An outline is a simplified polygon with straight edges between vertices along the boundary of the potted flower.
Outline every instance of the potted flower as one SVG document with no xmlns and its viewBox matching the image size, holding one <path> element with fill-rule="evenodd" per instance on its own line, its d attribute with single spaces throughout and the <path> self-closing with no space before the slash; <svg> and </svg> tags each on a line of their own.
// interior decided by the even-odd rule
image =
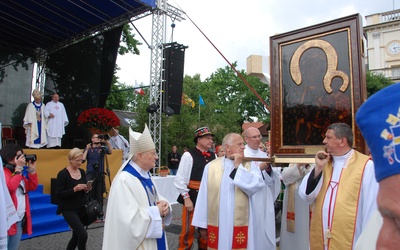
<svg viewBox="0 0 400 250">
<path fill-rule="evenodd" d="M 164 177 L 166 177 L 169 173 L 169 168 L 166 166 L 161 166 L 159 169 L 159 176 Z"/>
<path fill-rule="evenodd" d="M 82 126 L 88 129 L 93 133 L 107 133 L 111 128 L 116 127 L 120 125 L 120 120 L 113 111 L 103 108 L 90 108 L 80 113 L 77 119 L 77 125 Z"/>
</svg>

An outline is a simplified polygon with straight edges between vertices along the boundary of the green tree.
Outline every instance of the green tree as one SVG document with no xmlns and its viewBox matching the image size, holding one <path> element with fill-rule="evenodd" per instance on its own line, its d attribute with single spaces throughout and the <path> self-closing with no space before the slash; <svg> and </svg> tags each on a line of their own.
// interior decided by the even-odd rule
<svg viewBox="0 0 400 250">
<path fill-rule="evenodd" d="M 208 101 L 214 100 L 215 105 L 214 110 L 210 110 L 211 112 L 226 113 L 231 116 L 233 112 L 238 113 L 240 116 L 236 122 L 241 125 L 244 121 L 253 122 L 255 119 L 262 122 L 269 122 L 269 112 L 259 99 L 255 95 L 248 86 L 244 83 L 242 79 L 236 75 L 235 71 L 228 66 L 224 68 L 220 68 L 207 79 L 201 92 L 205 91 L 206 95 L 203 98 Z M 270 102 L 269 97 L 270 93 L 268 84 L 263 83 L 256 77 L 246 75 L 243 69 L 240 73 L 259 96 L 269 105 Z M 232 65 L 236 66 L 236 62 Z"/>
<path fill-rule="evenodd" d="M 114 109 L 127 111 L 131 111 L 132 106 L 135 99 L 132 87 L 130 87 L 122 83 L 118 82 L 118 78 L 116 75 L 117 71 L 121 69 L 115 64 L 114 74 L 110 91 L 105 107 L 109 109 Z M 140 52 L 138 48 L 139 45 L 143 45 L 139 41 L 134 38 L 136 36 L 132 32 L 131 26 L 128 23 L 123 26 L 121 34 L 120 45 L 118 51 L 118 55 L 124 55 L 130 53 L 136 55 L 140 55 Z"/>
<path fill-rule="evenodd" d="M 128 95 L 127 91 L 125 91 L 128 87 L 124 84 L 118 82 L 118 77 L 114 74 L 113 78 L 113 82 L 110 89 L 110 92 L 107 99 L 105 106 L 105 108 L 110 109 L 122 110 L 126 110 L 127 112 L 126 105 L 126 100 L 128 99 Z"/>
<path fill-rule="evenodd" d="M 233 132 L 242 133 L 241 127 L 244 121 L 252 121 L 256 118 L 260 121 L 269 122 L 269 112 L 245 84 L 230 67 L 226 67 L 219 69 L 203 82 L 201 80 L 199 74 L 184 77 L 183 92 L 197 104 L 194 108 L 188 105 L 182 105 L 180 115 L 162 118 L 162 160 L 173 145 L 177 145 L 180 151 L 184 147 L 190 148 L 194 146 L 193 139 L 193 135 L 196 128 L 203 126 L 208 126 L 215 135 L 214 140 L 216 144 L 221 144 L 223 137 L 228 133 Z M 263 83 L 257 78 L 245 75 L 243 71 L 240 72 L 258 94 L 264 98 L 269 105 L 269 85 Z M 201 95 L 205 103 L 205 106 L 200 106 L 200 113 L 199 110 L 199 95 Z M 165 165 L 165 160 L 160 162 Z"/>
<path fill-rule="evenodd" d="M 392 82 L 382 74 L 377 74 L 370 71 L 367 71 L 366 76 L 367 92 L 367 96 L 369 97 L 373 94 L 382 89 L 392 84 Z"/>
<path fill-rule="evenodd" d="M 135 34 L 132 33 L 132 29 L 130 25 L 126 23 L 123 27 L 121 37 L 121 41 L 119 49 L 119 54 L 122 55 L 129 53 L 140 55 L 140 52 L 138 48 L 139 45 L 143 45 L 139 41 L 134 38 Z"/>
</svg>

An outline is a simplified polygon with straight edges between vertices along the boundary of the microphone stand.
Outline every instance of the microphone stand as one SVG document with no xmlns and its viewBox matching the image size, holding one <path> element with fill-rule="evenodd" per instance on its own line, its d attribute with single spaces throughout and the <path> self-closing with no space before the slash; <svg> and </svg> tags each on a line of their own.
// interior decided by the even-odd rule
<svg viewBox="0 0 400 250">
<path fill-rule="evenodd" d="M 110 170 L 108 160 L 107 154 L 105 155 L 106 165 L 106 173 L 108 177 L 110 186 L 111 188 L 111 183 Z"/>
</svg>

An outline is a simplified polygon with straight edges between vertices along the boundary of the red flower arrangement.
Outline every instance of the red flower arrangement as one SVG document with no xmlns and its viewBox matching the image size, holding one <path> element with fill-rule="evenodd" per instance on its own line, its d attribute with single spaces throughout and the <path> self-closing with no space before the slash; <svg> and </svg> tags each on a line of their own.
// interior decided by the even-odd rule
<svg viewBox="0 0 400 250">
<path fill-rule="evenodd" d="M 103 108 L 91 108 L 89 109 L 84 111 L 78 116 L 77 121 L 77 125 L 85 127 L 89 129 L 97 129 L 96 133 L 106 132 L 106 133 L 112 128 L 120 125 L 120 121 L 119 119 L 113 111 Z"/>
</svg>

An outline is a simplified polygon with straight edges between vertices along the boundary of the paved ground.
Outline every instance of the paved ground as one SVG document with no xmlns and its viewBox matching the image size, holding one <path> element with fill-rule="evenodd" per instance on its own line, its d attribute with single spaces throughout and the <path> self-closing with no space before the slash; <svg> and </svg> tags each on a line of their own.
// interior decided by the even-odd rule
<svg viewBox="0 0 400 250">
<path fill-rule="evenodd" d="M 71 237 L 71 231 L 67 232 L 48 235 L 43 236 L 25 240 L 21 242 L 20 246 L 20 250 L 61 250 L 65 249 Z M 179 239 L 179 235 L 181 228 L 181 213 L 182 209 L 180 204 L 172 205 L 172 221 L 170 226 L 166 227 L 167 237 L 169 249 L 173 250 L 178 248 Z M 88 229 L 88 234 L 89 236 L 87 244 L 87 250 L 100 250 L 102 246 L 104 223 L 95 223 L 90 225 Z M 192 249 L 197 249 L 197 245 L 196 240 Z M 279 233 L 279 225 L 277 225 L 277 236 Z M 279 250 L 279 247 L 276 248 Z"/>
<path fill-rule="evenodd" d="M 65 249 L 68 243 L 72 233 L 70 232 L 59 233 L 55 234 L 47 235 L 30 239 L 25 240 L 21 242 L 20 246 L 20 250 L 60 250 Z M 178 248 L 179 235 L 181 228 L 181 204 L 177 204 L 172 206 L 172 213 L 173 217 L 171 225 L 166 228 L 169 249 L 173 250 Z M 88 233 L 89 237 L 87 245 L 87 250 L 97 250 L 101 249 L 102 245 L 104 223 L 95 223 L 89 226 Z M 197 244 L 195 243 L 194 249 L 197 249 Z"/>
</svg>

